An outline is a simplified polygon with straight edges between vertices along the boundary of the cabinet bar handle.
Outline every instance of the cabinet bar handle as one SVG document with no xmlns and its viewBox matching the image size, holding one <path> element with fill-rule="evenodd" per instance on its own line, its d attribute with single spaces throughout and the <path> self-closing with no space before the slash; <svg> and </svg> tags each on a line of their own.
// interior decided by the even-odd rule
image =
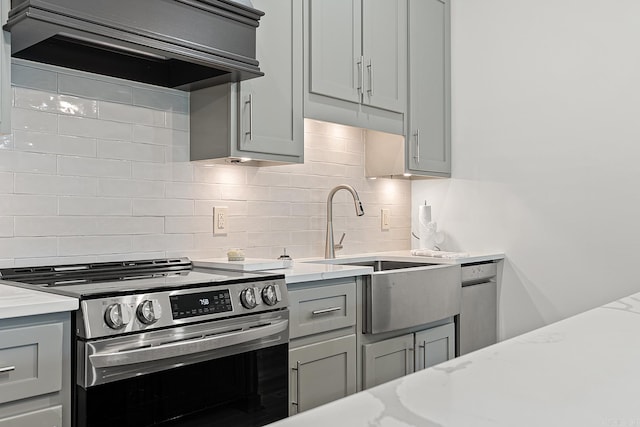
<svg viewBox="0 0 640 427">
<path fill-rule="evenodd" d="M 8 366 L 6 367 L 0 368 L 0 374 L 15 371 L 15 366 Z"/>
<path fill-rule="evenodd" d="M 300 379 L 299 375 L 301 363 L 302 362 L 298 361 L 296 363 L 296 367 L 291 369 L 295 371 L 296 371 L 296 400 L 291 402 L 292 405 L 296 406 L 296 413 L 299 413 L 300 391 L 299 379 Z"/>
<path fill-rule="evenodd" d="M 369 59 L 367 67 L 368 71 L 369 83 L 369 88 L 368 90 L 369 96 L 373 96 L 374 91 L 373 80 L 373 72 L 372 61 L 373 60 Z"/>
<path fill-rule="evenodd" d="M 356 60 L 358 79 L 358 85 L 357 87 L 358 95 L 360 98 L 363 94 L 364 74 L 364 58 L 365 57 L 361 56 Z"/>
<path fill-rule="evenodd" d="M 248 104 L 249 106 L 249 130 L 244 134 L 249 136 L 249 139 L 251 142 L 252 138 L 252 126 L 253 122 L 252 113 L 253 108 L 252 107 L 252 94 L 248 94 L 248 99 L 249 100 L 245 101 L 245 105 Z"/>
<path fill-rule="evenodd" d="M 426 365 L 426 341 L 423 341 L 422 343 L 418 345 L 418 348 L 422 350 L 422 352 L 420 358 L 420 359 L 422 363 L 422 369 L 424 369 Z M 417 370 L 418 368 L 416 365 L 415 369 Z"/>
<path fill-rule="evenodd" d="M 342 309 L 341 305 L 336 307 L 334 307 L 318 310 L 313 311 L 312 314 L 313 316 L 326 314 L 338 311 Z"/>
<path fill-rule="evenodd" d="M 419 130 L 418 128 L 414 134 L 416 143 L 416 149 L 414 157 L 414 159 L 417 165 L 419 165 L 420 159 L 420 154 L 419 135 Z"/>
</svg>

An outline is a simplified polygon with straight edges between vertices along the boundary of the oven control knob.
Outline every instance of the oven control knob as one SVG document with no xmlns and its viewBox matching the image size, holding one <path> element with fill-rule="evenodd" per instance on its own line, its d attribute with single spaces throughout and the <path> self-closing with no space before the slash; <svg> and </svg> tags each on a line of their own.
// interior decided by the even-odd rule
<svg viewBox="0 0 640 427">
<path fill-rule="evenodd" d="M 277 289 L 275 285 L 266 285 L 262 290 L 261 295 L 262 293 L 262 298 L 265 304 L 269 306 L 271 306 L 275 305 L 278 301 Z"/>
<path fill-rule="evenodd" d="M 113 329 L 121 329 L 130 322 L 131 318 L 131 311 L 128 305 L 120 303 L 116 303 L 109 305 L 105 311 L 104 319 L 108 326 Z"/>
<path fill-rule="evenodd" d="M 252 309 L 256 307 L 258 303 L 256 293 L 254 288 L 247 288 L 242 291 L 240 295 L 241 304 L 248 309 Z"/>
<path fill-rule="evenodd" d="M 149 325 L 155 323 L 161 316 L 162 311 L 160 304 L 157 300 L 145 300 L 139 304 L 137 308 L 136 313 L 138 320 L 144 324 Z"/>
</svg>

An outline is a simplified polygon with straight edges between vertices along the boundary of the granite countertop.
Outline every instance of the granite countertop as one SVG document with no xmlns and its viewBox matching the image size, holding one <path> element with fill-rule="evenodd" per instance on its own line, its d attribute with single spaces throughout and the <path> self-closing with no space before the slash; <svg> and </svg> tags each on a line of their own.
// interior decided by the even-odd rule
<svg viewBox="0 0 640 427">
<path fill-rule="evenodd" d="M 476 427 L 489 426 L 518 427 L 561 426 L 640 426 L 637 383 L 640 378 L 640 345 L 637 337 L 640 330 L 640 293 L 638 293 L 511 339 L 314 409 L 273 424 L 274 427 L 311 426 L 421 426 Z"/>
<path fill-rule="evenodd" d="M 13 286 L 5 284 L 0 280 L 0 319 L 4 319 L 35 315 L 76 310 L 78 307 L 78 300 L 74 298 L 28 289 Z"/>
</svg>

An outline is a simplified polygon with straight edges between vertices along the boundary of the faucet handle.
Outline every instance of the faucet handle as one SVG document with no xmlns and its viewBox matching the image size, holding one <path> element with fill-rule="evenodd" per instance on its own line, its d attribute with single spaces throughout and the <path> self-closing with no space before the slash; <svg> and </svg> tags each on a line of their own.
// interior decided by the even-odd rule
<svg viewBox="0 0 640 427">
<path fill-rule="evenodd" d="M 336 244 L 334 244 L 334 248 L 335 250 L 339 250 L 343 249 L 343 247 L 342 243 L 345 237 L 346 234 L 347 233 L 343 232 L 339 242 Z"/>
</svg>

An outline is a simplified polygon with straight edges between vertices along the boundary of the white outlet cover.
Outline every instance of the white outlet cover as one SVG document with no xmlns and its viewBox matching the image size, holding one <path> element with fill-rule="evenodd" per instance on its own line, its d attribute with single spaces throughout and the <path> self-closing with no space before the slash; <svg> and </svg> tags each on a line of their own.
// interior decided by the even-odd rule
<svg viewBox="0 0 640 427">
<path fill-rule="evenodd" d="M 224 206 L 213 206 L 213 234 L 218 235 L 227 234 L 228 230 L 228 207 Z"/>
</svg>

